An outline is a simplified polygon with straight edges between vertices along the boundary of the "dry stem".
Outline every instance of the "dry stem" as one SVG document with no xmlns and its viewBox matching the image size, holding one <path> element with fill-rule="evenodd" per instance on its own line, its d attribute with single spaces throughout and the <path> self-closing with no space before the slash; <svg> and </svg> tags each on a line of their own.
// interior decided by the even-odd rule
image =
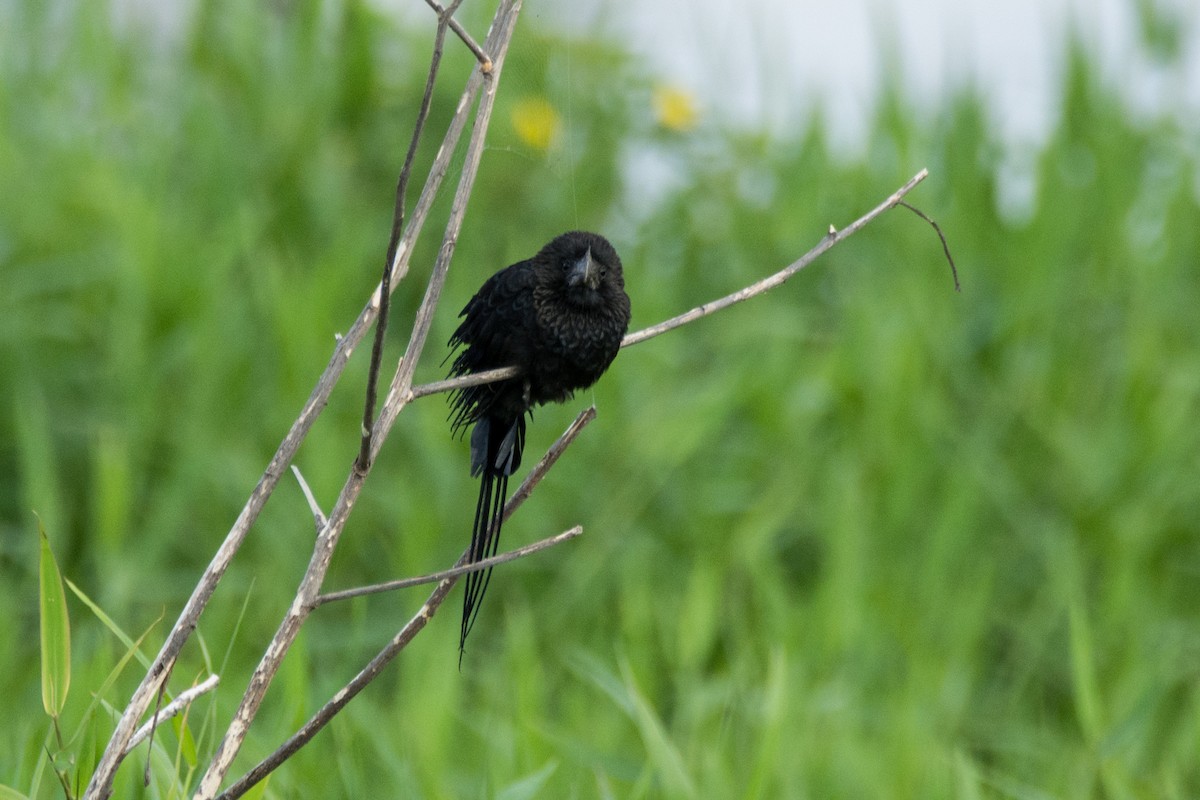
<svg viewBox="0 0 1200 800">
<path fill-rule="evenodd" d="M 456 578 L 468 573 L 480 571 L 525 557 L 557 545 L 582 534 L 583 528 L 577 525 L 567 531 L 503 553 L 480 560 L 425 575 L 395 580 L 382 583 L 325 593 L 317 597 L 313 603 L 314 608 L 333 602 L 369 595 L 399 590 L 441 581 L 450 578 Z"/>
<path fill-rule="evenodd" d="M 201 577 L 147 673 L 127 704 L 93 773 L 84 795 L 85 800 L 103 800 L 111 796 L 113 779 L 128 750 L 128 745 L 138 723 L 164 682 L 236 553 L 318 416 L 324 408 L 352 353 L 367 333 L 379 310 L 382 287 L 378 287 L 363 310 L 346 334 L 338 336 L 333 355 L 293 425 L 284 438 L 232 527 Z M 407 274 L 412 247 L 427 218 L 465 126 L 469 111 L 484 85 L 483 74 L 494 72 L 494 64 L 487 58 L 481 69 L 472 73 L 431 168 L 424 187 L 392 260 L 393 287 Z M 506 3 L 498 10 L 496 20 L 512 13 L 512 3 Z M 461 37 L 466 33 L 453 22 L 450 27 Z M 512 33 L 510 24 L 503 40 L 505 45 Z"/>
<path fill-rule="evenodd" d="M 488 73 L 476 72 L 484 84 L 465 158 L 440 251 L 422 303 L 417 312 L 408 348 L 399 365 L 386 401 L 371 434 L 369 458 L 356 462 L 329 516 L 326 526 L 317 538 L 312 556 L 293 603 L 255 669 L 241 702 L 200 783 L 194 800 L 210 800 L 216 795 L 281 664 L 312 608 L 343 530 L 379 449 L 402 407 L 406 405 L 414 367 L 424 346 L 457 239 L 481 158 L 498 82 L 519 9 L 521 0 L 502 0 L 485 45 L 487 51 L 494 53 L 492 69 Z"/>
<path fill-rule="evenodd" d="M 431 575 L 329 593 L 312 599 L 313 607 L 338 600 L 408 587 L 437 580 L 442 581 L 419 612 L 354 680 L 334 696 L 312 719 L 277 750 L 221 795 L 219 800 L 232 800 L 245 792 L 299 749 L 396 655 L 425 623 L 445 598 L 450 586 L 463 574 L 517 558 L 559 543 L 582 532 L 578 527 L 559 535 L 499 556 L 472 564 L 465 564 L 465 553 L 454 568 Z M 824 238 L 804 256 L 776 273 L 733 293 L 625 337 L 621 347 L 634 345 L 765 292 L 782 284 L 833 246 L 860 230 L 885 211 L 901 203 L 903 197 L 928 175 L 927 170 L 922 170 L 880 204 L 839 232 L 832 226 Z M 583 413 L 531 473 L 506 506 L 504 513 L 505 520 L 520 505 L 565 448 L 595 415 L 594 407 Z M 467 386 L 507 379 L 520 373 L 516 368 L 508 367 L 409 388 L 399 405 L 414 399 Z M 392 400 L 402 390 L 393 384 Z"/>
<path fill-rule="evenodd" d="M 874 208 L 839 231 L 832 226 L 826 236 L 803 256 L 777 272 L 733 293 L 709 302 L 659 323 L 626 335 L 621 344 L 622 348 L 630 347 L 764 293 L 781 285 L 833 247 L 853 235 L 886 211 L 899 205 L 906 205 L 902 199 L 928 176 L 928 169 L 922 169 L 891 195 Z M 430 395 L 507 379 L 520 374 L 518 367 L 505 367 L 415 386 L 410 391 L 410 400 Z M 934 223 L 922 214 L 923 219 Z"/>
<path fill-rule="evenodd" d="M 462 0 L 455 0 L 445 9 L 431 2 L 438 15 L 438 19 L 431 62 L 420 108 L 397 184 L 392 228 L 380 284 L 380 305 L 368 374 L 357 469 L 363 471 L 369 469 L 375 406 L 377 401 L 377 383 L 381 364 L 389 313 L 393 266 L 403 229 L 408 184 L 417 150 L 422 137 L 432 102 L 432 98 L 443 53 L 443 47 L 447 28 Z M 488 74 L 491 70 L 491 60 L 486 58 L 487 68 L 482 71 Z"/>
<path fill-rule="evenodd" d="M 144 678 L 131 697 L 97 765 L 84 795 L 85 800 L 102 800 L 111 796 L 113 778 L 127 751 L 130 738 L 195 628 L 200 617 L 253 524 L 327 402 L 354 350 L 367 333 L 379 310 L 381 292 L 378 287 L 347 333 L 339 336 L 332 356 L 297 418 L 279 446 L 236 520 L 201 577 Z M 412 247 L 429 214 L 465 125 L 471 103 L 476 99 L 484 82 L 479 72 L 472 74 L 447 131 L 393 260 L 393 288 L 407 273 Z"/>
<path fill-rule="evenodd" d="M 455 569 L 443 578 L 420 610 L 356 676 L 340 690 L 299 730 L 274 752 L 228 788 L 217 800 L 232 800 L 240 796 L 285 761 L 305 744 L 368 684 L 378 676 L 382 670 L 430 620 L 460 576 L 469 569 Z M 595 407 L 583 411 L 533 468 L 505 506 L 503 519 L 508 519 L 524 502 L 567 448 L 596 416 Z M 582 528 L 576 527 L 553 538 L 555 544 L 578 535 Z M 465 565 L 468 554 L 465 550 L 458 562 L 458 567 L 467 566 L 478 568 L 481 564 Z"/>
<path fill-rule="evenodd" d="M 152 730 L 164 721 L 177 715 L 181 712 L 197 698 L 206 693 L 215 689 L 219 682 L 219 676 L 214 674 L 199 684 L 181 692 L 169 703 L 152 716 L 151 720 L 142 725 L 130 739 L 126 753 L 132 750 L 149 736 Z"/>
<path fill-rule="evenodd" d="M 928 169 L 923 169 L 876 207 L 840 231 L 831 226 L 825 237 L 814 247 L 800 258 L 780 271 L 736 292 L 692 309 L 675 317 L 626 336 L 621 347 L 629 347 L 763 293 L 782 284 L 834 246 L 860 230 L 884 212 L 894 207 L 918 184 L 928 176 Z"/>
</svg>

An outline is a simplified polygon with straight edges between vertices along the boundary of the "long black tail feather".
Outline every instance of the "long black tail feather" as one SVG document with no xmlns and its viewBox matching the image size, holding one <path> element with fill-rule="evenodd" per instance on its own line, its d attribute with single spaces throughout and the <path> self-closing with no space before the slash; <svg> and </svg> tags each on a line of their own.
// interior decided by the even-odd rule
<svg viewBox="0 0 1200 800">
<path fill-rule="evenodd" d="M 508 476 L 489 473 L 482 477 L 479 499 L 477 504 L 469 557 L 471 564 L 496 554 L 504 507 L 506 500 Z M 465 642 L 477 618 L 491 576 L 492 568 L 469 573 L 465 577 L 465 592 L 460 637 L 460 662 L 465 648 Z"/>
<path fill-rule="evenodd" d="M 472 437 L 473 464 L 481 479 L 468 556 L 469 564 L 496 555 L 508 492 L 508 478 L 519 465 L 525 438 L 525 418 L 520 417 L 511 422 L 488 418 L 480 420 Z M 476 620 L 491 577 L 492 567 L 485 570 L 468 573 L 465 577 L 464 603 L 460 635 L 460 665 L 466 640 Z"/>
</svg>

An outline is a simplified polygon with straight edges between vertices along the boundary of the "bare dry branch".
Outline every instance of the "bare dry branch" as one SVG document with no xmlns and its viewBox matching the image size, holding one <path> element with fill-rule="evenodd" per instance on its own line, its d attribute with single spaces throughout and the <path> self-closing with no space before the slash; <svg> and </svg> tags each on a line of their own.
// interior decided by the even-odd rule
<svg viewBox="0 0 1200 800">
<path fill-rule="evenodd" d="M 440 606 L 462 573 L 456 572 L 439 583 L 424 605 L 378 654 L 344 687 L 340 690 L 299 730 L 274 752 L 228 788 L 217 800 L 232 800 L 241 796 L 275 769 L 308 742 L 368 684 L 378 676 L 382 670 L 425 626 Z M 505 520 L 525 501 L 570 444 L 576 439 L 583 428 L 596 417 L 595 407 L 590 407 L 583 411 L 533 468 L 505 506 L 504 515 Z M 459 567 L 466 561 L 468 553 L 464 552 L 458 562 Z M 572 530 L 554 538 L 564 539 Z"/>
<path fill-rule="evenodd" d="M 135 748 L 143 741 L 148 738 L 155 726 L 177 715 L 198 697 L 216 688 L 219 682 L 219 676 L 214 674 L 199 684 L 181 692 L 169 703 L 155 714 L 152 719 L 140 727 L 132 736 L 127 747 L 126 754 Z"/>
<path fill-rule="evenodd" d="M 366 686 L 377 677 L 392 659 L 424 628 L 455 584 L 456 578 L 451 578 L 439 583 L 427 601 L 410 620 L 367 665 L 308 720 L 304 725 L 273 753 L 232 784 L 216 800 L 233 800 L 243 795 L 304 746 Z"/>
<path fill-rule="evenodd" d="M 296 473 L 317 522 L 318 534 L 312 557 L 291 608 L 257 666 L 236 713 L 199 785 L 196 800 L 208 800 L 216 794 L 281 662 L 312 608 L 337 597 L 319 594 L 333 552 L 375 457 L 401 410 L 415 398 L 512 377 L 519 373 L 510 367 L 413 387 L 413 374 L 424 347 L 455 246 L 482 154 L 498 80 L 522 0 L 502 0 L 482 48 L 452 16 L 461 0 L 444 7 L 433 0 L 425 0 L 439 16 L 438 36 L 423 105 L 397 188 L 397 204 L 383 279 L 353 325 L 338 341 L 329 362 L 305 404 L 201 578 L 151 666 L 123 713 L 85 791 L 85 800 L 108 800 L 116 771 L 135 742 L 137 723 L 166 683 L 178 657 L 225 572 L 317 417 L 323 410 L 348 360 L 380 316 L 360 455 L 327 519 L 300 474 Z M 476 99 L 475 121 L 439 254 L 414 323 L 406 352 L 399 361 L 378 418 L 372 420 L 388 299 L 396 284 L 407 275 L 412 248 L 429 214 Z M 480 61 L 464 91 L 406 227 L 403 222 L 406 187 L 436 71 L 446 29 L 453 30 Z M 895 205 L 928 174 L 923 170 L 878 207 L 840 232 L 833 229 L 811 252 L 779 272 L 737 292 L 625 337 L 621 347 L 634 345 L 776 287 L 831 248 Z M 425 605 L 367 667 L 278 752 L 298 749 L 359 691 L 422 629 L 462 573 L 491 566 L 487 562 L 466 566 L 424 579 L 441 579 Z M 505 519 L 516 509 L 578 432 L 565 434 L 513 495 L 505 509 Z M 234 798 L 285 759 L 286 753 L 248 784 L 251 772 L 221 797 Z M 496 563 L 569 538 L 570 532 L 490 561 Z M 575 422 L 579 429 L 595 416 L 591 408 Z M 170 705 L 154 718 L 165 718 Z"/>
<path fill-rule="evenodd" d="M 201 577 L 144 678 L 131 697 L 94 771 L 84 795 L 85 800 L 105 800 L 112 795 L 112 783 L 138 722 L 149 706 L 197 624 L 199 619 L 253 524 L 327 402 L 354 350 L 367 333 L 379 310 L 381 287 L 377 287 L 366 306 L 346 333 L 338 337 L 333 355 L 297 418 L 279 446 L 236 520 Z M 483 79 L 480 72 L 474 72 L 468 81 L 394 257 L 392 289 L 407 274 L 412 246 L 430 212 L 466 123 L 470 108 L 482 89 Z"/>
<path fill-rule="evenodd" d="M 326 593 L 317 597 L 313 604 L 314 608 L 333 602 L 374 594 L 383 593 L 437 582 L 472 572 L 476 572 L 525 557 L 557 545 L 583 534 L 583 526 L 577 525 L 567 531 L 503 553 L 477 561 L 426 575 L 394 580 L 387 582 Z"/>
<path fill-rule="evenodd" d="M 463 564 L 462 559 L 453 568 L 429 575 L 392 581 L 380 584 L 328 593 L 318 596 L 313 603 L 314 608 L 327 603 L 363 595 L 389 591 L 435 582 L 517 559 L 556 545 L 582 533 L 582 526 L 577 526 L 569 531 L 499 555 L 469 564 Z M 504 509 L 504 520 L 508 519 L 525 500 L 534 487 L 540 482 L 565 449 L 576 439 L 586 425 L 596 418 L 595 406 L 590 406 L 579 414 L 575 420 L 551 447 L 518 488 Z"/>
<path fill-rule="evenodd" d="M 621 348 L 632 346 L 761 294 L 782 284 L 837 244 L 852 236 L 884 212 L 898 205 L 906 205 L 901 199 L 927 177 L 928 171 L 923 169 L 876 207 L 839 231 L 831 225 L 828 233 L 819 243 L 799 259 L 778 272 L 731 294 L 700 306 L 657 324 L 626 335 Z M 408 400 L 507 379 L 520 374 L 518 367 L 504 367 L 459 377 L 433 382 L 412 387 Z"/>
<path fill-rule="evenodd" d="M 313 515 L 316 528 L 318 535 L 327 523 L 327 519 L 320 507 L 311 489 L 305 480 L 298 467 L 292 464 L 291 469 L 299 484 L 309 506 L 310 510 Z"/>
<path fill-rule="evenodd" d="M 517 376 L 522 371 L 517 367 L 503 367 L 421 385 L 412 388 L 409 397 L 409 401 L 433 394 L 451 391 L 462 388 L 494 382 Z"/>
<path fill-rule="evenodd" d="M 490 57 L 474 40 L 461 24 L 452 15 L 463 0 L 457 0 L 445 9 L 432 0 L 426 0 L 427 4 L 437 13 L 440 19 L 444 17 L 448 18 L 450 28 L 471 51 L 479 62 L 481 71 L 486 75 L 492 71 L 493 63 Z"/>
<path fill-rule="evenodd" d="M 377 394 L 377 383 L 381 364 L 389 313 L 393 266 L 403 229 L 408 184 L 417 150 L 422 137 L 430 109 L 443 52 L 443 47 L 448 24 L 462 0 L 455 0 L 448 9 L 437 9 L 438 19 L 430 65 L 423 96 L 396 188 L 392 227 L 380 284 L 380 304 L 368 373 L 360 447 L 357 466 L 361 472 L 367 469 L 372 446 L 371 438 Z"/>
<path fill-rule="evenodd" d="M 918 184 L 928 176 L 928 169 L 923 169 L 879 205 L 840 231 L 831 226 L 829 232 L 818 244 L 802 257 L 778 272 L 736 292 L 692 309 L 675 317 L 626 336 L 621 347 L 629 347 L 763 293 L 782 284 L 834 246 L 860 230 L 884 212 L 894 207 Z"/>
<path fill-rule="evenodd" d="M 510 517 L 524 502 L 562 455 L 565 450 L 596 417 L 596 410 L 594 406 L 590 406 L 581 412 L 567 429 L 547 451 L 512 495 L 505 507 L 502 521 L 507 521 Z"/>
<path fill-rule="evenodd" d="M 475 72 L 484 82 L 475 116 L 475 120 L 439 255 L 428 284 L 424 300 L 418 310 L 407 350 L 399 365 L 387 400 L 374 427 L 370 457 L 365 463 L 356 462 L 331 512 L 326 526 L 317 538 L 312 556 L 293 603 L 256 667 L 241 701 L 197 789 L 195 800 L 209 800 L 216 795 L 281 664 L 309 613 L 326 574 L 338 541 L 380 446 L 407 400 L 415 364 L 423 348 L 454 249 L 481 158 L 498 82 L 520 6 L 520 0 L 502 0 L 488 36 L 487 49 L 496 54 L 490 73 Z"/>
<path fill-rule="evenodd" d="M 485 144 L 485 134 L 489 124 L 499 77 L 511 32 L 510 26 L 507 37 L 488 49 L 496 54 L 492 72 L 484 74 L 485 84 L 464 160 L 463 174 L 452 202 L 444 238 L 421 304 L 418 308 L 412 334 L 393 378 L 385 404 L 376 423 L 375 445 L 371 454 L 372 459 L 376 456 L 381 442 L 394 423 L 397 416 L 409 401 L 415 367 L 424 348 L 455 248 Z M 506 22 L 514 24 L 520 7 L 520 0 L 508 0 L 498 10 L 489 37 Z"/>
</svg>

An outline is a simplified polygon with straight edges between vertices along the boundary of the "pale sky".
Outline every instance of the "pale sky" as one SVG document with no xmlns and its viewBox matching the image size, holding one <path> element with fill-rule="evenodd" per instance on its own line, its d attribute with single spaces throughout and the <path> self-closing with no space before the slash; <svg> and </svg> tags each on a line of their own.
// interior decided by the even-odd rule
<svg viewBox="0 0 1200 800">
<path fill-rule="evenodd" d="M 844 0 L 836 4 L 811 0 L 754 0 L 737 4 L 723 0 L 659 0 L 638 3 L 614 0 L 558 0 L 552 3 L 528 0 L 522 9 L 569 28 L 583 26 L 616 34 L 672 81 L 692 90 L 708 107 L 732 120 L 779 130 L 794 123 L 816 96 L 825 98 L 835 136 L 851 149 L 862 133 L 864 116 L 870 111 L 884 60 L 880 45 L 892 45 L 911 97 L 920 105 L 937 103 L 947 89 L 973 79 L 992 99 L 1000 132 L 1010 141 L 1038 141 L 1051 124 L 1058 105 L 1057 87 L 1067 30 L 1072 21 L 1099 55 L 1103 71 L 1125 89 L 1133 106 L 1153 110 L 1176 104 L 1183 95 L 1194 119 L 1200 111 L 1200 4 L 1190 0 L 1158 0 L 1155 6 L 1171 9 L 1187 29 L 1188 74 L 1165 75 L 1137 53 L 1134 0 Z"/>
<path fill-rule="evenodd" d="M 883 68 L 882 47 L 892 46 L 910 97 L 920 107 L 932 107 L 953 87 L 972 80 L 990 97 L 998 131 L 1010 144 L 1038 143 L 1053 123 L 1058 107 L 1058 89 L 1067 30 L 1074 24 L 1098 56 L 1105 75 L 1123 89 L 1132 109 L 1176 113 L 1200 134 L 1200 1 L 1187 0 L 843 0 L 837 3 L 818 0 L 524 0 L 522 17 L 623 41 L 663 79 L 695 94 L 704 110 L 732 124 L 783 132 L 800 122 L 818 97 L 825 105 L 836 145 L 852 152 L 859 146 Z M 1159 69 L 1138 51 L 1135 9 L 1143 1 L 1179 20 L 1186 35 L 1184 71 Z M 118 15 L 149 19 L 169 38 L 185 16 L 190 0 L 113 0 Z M 424 0 L 371 0 L 379 9 L 409 17 L 431 14 Z"/>
</svg>

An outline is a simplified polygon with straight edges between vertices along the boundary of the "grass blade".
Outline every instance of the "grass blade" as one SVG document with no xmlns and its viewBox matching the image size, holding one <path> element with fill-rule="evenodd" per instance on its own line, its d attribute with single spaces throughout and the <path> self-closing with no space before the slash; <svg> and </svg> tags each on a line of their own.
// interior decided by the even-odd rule
<svg viewBox="0 0 1200 800">
<path fill-rule="evenodd" d="M 65 705 L 70 682 L 70 628 L 65 596 L 60 572 L 49 543 L 44 527 L 39 517 L 38 526 L 40 541 L 39 570 L 39 592 L 42 698 L 44 709 L 49 716 L 57 718 Z"/>
<path fill-rule="evenodd" d="M 77 597 L 119 640 L 138 660 L 147 670 L 151 664 L 151 658 L 141 651 L 140 645 L 151 628 L 162 619 L 161 614 L 141 636 L 136 642 L 105 612 L 85 593 L 69 579 L 65 579 L 65 583 Z"/>
</svg>

